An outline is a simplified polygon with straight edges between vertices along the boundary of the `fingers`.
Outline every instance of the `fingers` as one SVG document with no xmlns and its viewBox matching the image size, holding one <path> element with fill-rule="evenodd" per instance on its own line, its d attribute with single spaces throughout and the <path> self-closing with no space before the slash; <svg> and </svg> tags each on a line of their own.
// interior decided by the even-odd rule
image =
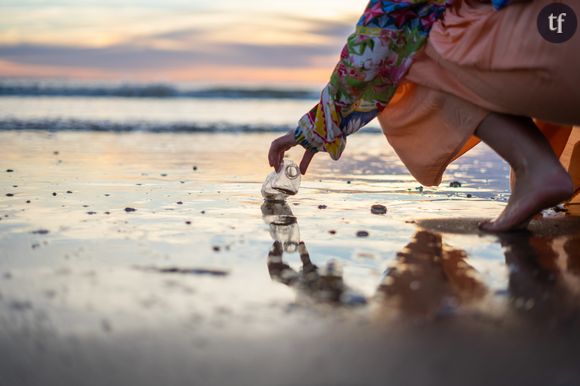
<svg viewBox="0 0 580 386">
<path fill-rule="evenodd" d="M 285 151 L 296 145 L 296 143 L 293 134 L 287 134 L 280 137 L 273 141 L 271 145 L 269 150 L 268 157 L 269 165 L 275 168 L 278 173 L 281 166 L 284 156 Z"/>
<path fill-rule="evenodd" d="M 300 166 L 300 170 L 302 175 L 305 175 L 306 172 L 312 159 L 316 153 L 310 150 L 306 150 L 301 161 Z"/>
</svg>

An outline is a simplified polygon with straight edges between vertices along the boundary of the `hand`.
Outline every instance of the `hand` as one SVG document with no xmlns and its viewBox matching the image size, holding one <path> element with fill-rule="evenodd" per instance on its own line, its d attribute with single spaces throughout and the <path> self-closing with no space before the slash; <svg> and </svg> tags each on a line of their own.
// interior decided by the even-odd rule
<svg viewBox="0 0 580 386">
<path fill-rule="evenodd" d="M 278 172 L 282 164 L 285 152 L 291 148 L 297 145 L 297 143 L 292 133 L 288 133 L 278 138 L 271 143 L 268 156 L 269 164 L 271 166 Z M 300 163 L 300 171 L 303 176 L 305 174 L 310 163 L 316 152 L 310 150 L 306 150 Z"/>
</svg>

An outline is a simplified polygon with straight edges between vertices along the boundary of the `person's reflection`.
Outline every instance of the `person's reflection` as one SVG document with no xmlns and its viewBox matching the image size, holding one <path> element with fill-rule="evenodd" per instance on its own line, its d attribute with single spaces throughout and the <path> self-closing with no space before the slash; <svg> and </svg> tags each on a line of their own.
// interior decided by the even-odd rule
<svg viewBox="0 0 580 386">
<path fill-rule="evenodd" d="M 489 291 L 474 268 L 469 264 L 467 252 L 444 244 L 442 234 L 419 227 L 413 238 L 396 256 L 394 264 L 386 270 L 384 278 L 378 286 L 374 300 L 386 311 L 417 319 L 427 319 L 457 314 L 470 307 L 482 312 L 490 312 L 486 308 Z M 529 320 L 554 322 L 580 320 L 577 316 L 580 308 L 580 237 L 541 237 L 528 232 L 517 232 L 497 236 L 504 252 L 508 273 L 507 292 L 501 290 L 491 296 L 507 297 L 508 311 L 503 317 L 508 319 L 515 315 Z M 267 260 L 268 270 L 272 279 L 297 289 L 299 293 L 320 302 L 339 304 L 366 303 L 365 297 L 356 295 L 345 285 L 340 266 L 332 261 L 321 269 L 313 263 L 304 243 L 300 241 L 300 234 L 297 220 L 288 204 L 280 202 L 265 202 L 262 208 L 263 219 L 270 226 L 270 234 L 274 241 Z M 294 269 L 284 262 L 284 253 L 300 253 L 301 269 Z"/>
<path fill-rule="evenodd" d="M 487 291 L 485 285 L 477 278 L 475 270 L 466 262 L 467 255 L 464 251 L 451 248 L 443 244 L 441 235 L 424 230 L 419 230 L 415 235 L 412 241 L 401 251 L 397 255 L 395 264 L 386 271 L 383 281 L 379 286 L 377 293 L 388 309 L 395 309 L 405 316 L 425 318 L 435 317 L 455 313 L 459 306 L 483 298 Z"/>
</svg>

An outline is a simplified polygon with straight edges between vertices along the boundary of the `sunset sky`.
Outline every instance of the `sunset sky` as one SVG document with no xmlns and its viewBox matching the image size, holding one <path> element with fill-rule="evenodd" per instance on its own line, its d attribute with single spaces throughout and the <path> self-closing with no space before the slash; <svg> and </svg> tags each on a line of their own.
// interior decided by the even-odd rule
<svg viewBox="0 0 580 386">
<path fill-rule="evenodd" d="M 366 4 L 365 0 L 297 0 L 287 1 L 253 0 L 0 0 L 0 77 L 27 77 L 122 80 L 127 81 L 184 81 L 212 83 L 273 85 L 277 84 L 316 85 L 326 81 L 338 57 L 339 51 Z"/>
</svg>

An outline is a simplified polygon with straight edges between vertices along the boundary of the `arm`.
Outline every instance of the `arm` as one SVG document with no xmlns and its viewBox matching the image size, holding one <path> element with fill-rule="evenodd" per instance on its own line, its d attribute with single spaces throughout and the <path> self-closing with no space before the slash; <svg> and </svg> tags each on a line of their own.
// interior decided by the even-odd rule
<svg viewBox="0 0 580 386">
<path fill-rule="evenodd" d="M 270 166 L 278 167 L 285 150 L 297 144 L 301 145 L 307 150 L 301 166 L 301 172 L 305 171 L 314 154 L 320 151 L 328 152 L 332 159 L 339 159 L 346 145 L 346 137 L 360 129 L 377 116 L 387 105 L 412 63 L 414 55 L 424 44 L 432 25 L 444 12 L 446 0 L 399 0 L 395 1 L 371 0 L 357 25 L 356 30 L 349 38 L 341 53 L 340 60 L 333 72 L 330 81 L 322 91 L 319 103 L 300 119 L 298 126 L 293 132 L 274 141 L 270 150 Z"/>
</svg>

